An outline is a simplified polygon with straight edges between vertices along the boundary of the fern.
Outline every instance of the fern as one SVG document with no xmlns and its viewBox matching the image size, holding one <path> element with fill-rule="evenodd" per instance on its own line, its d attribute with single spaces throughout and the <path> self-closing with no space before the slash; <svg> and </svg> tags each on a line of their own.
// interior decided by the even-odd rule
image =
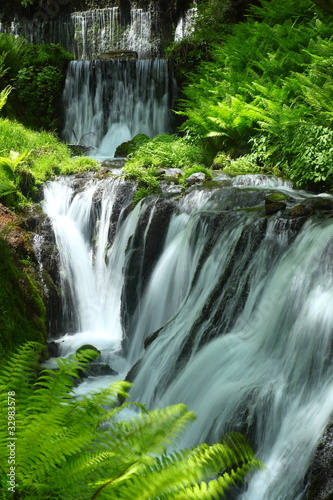
<svg viewBox="0 0 333 500">
<path fill-rule="evenodd" d="M 82 351 L 69 359 L 57 359 L 58 369 L 54 371 L 45 369 L 40 372 L 37 361 L 43 347 L 38 344 L 30 343 L 23 346 L 3 364 L 0 379 L 2 397 L 0 419 L 0 493 L 7 498 L 30 500 L 73 500 L 77 498 L 81 500 L 106 499 L 115 500 L 146 499 L 155 500 L 167 498 L 184 499 L 218 498 L 236 481 L 243 480 L 246 474 L 260 466 L 252 451 L 242 436 L 235 435 L 213 446 L 203 444 L 193 449 L 167 454 L 168 448 L 194 418 L 194 414 L 180 404 L 148 412 L 140 405 L 132 402 L 138 413 L 130 419 L 120 421 L 121 411 L 131 403 L 119 404 L 119 397 L 127 398 L 130 384 L 126 382 L 116 382 L 109 387 L 81 398 L 76 397 L 73 390 L 75 382 L 96 355 L 94 351 Z M 8 391 L 15 394 L 17 428 L 15 436 L 16 452 L 15 472 L 17 485 L 15 494 L 8 493 L 6 482 L 8 471 L 8 416 L 5 411 Z M 205 484 L 202 479 L 217 477 Z"/>
<path fill-rule="evenodd" d="M 0 93 L 0 110 L 4 107 L 7 101 L 8 97 L 12 90 L 12 87 L 10 86 L 6 86 Z M 0 73 L 0 78 L 4 73 L 3 71 L 1 76 L 1 74 Z M 1 69 L 1 64 L 0 67 Z"/>
</svg>

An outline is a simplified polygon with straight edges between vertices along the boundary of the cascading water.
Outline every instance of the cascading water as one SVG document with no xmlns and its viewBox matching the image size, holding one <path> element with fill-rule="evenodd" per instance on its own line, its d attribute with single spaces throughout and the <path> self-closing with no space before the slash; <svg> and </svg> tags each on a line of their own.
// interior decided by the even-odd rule
<svg viewBox="0 0 333 500">
<path fill-rule="evenodd" d="M 150 9 L 146 10 L 133 7 L 130 11 L 129 19 L 125 19 L 118 6 L 101 9 L 93 9 L 81 12 L 75 12 L 68 16 L 56 17 L 56 11 L 50 13 L 43 11 L 37 12 L 32 20 L 13 20 L 10 24 L 0 23 L 0 32 L 6 32 L 22 36 L 30 43 L 38 45 L 44 43 L 57 43 L 74 55 L 76 59 L 84 59 L 91 60 L 99 57 L 101 53 L 112 50 L 122 49 L 135 50 L 140 58 L 155 57 L 159 55 L 160 40 L 158 38 L 160 34 L 152 32 L 152 13 Z"/>
<path fill-rule="evenodd" d="M 126 184 L 118 178 L 89 181 L 87 186 L 75 193 L 75 179 L 51 182 L 46 186 L 44 208 L 52 221 L 61 257 L 61 273 L 71 296 L 78 332 L 58 339 L 62 355 L 67 355 L 81 345 L 88 342 L 101 349 L 104 359 L 119 365 L 123 374 L 141 358 L 134 371 L 132 398 L 153 407 L 183 402 L 197 414 L 197 419 L 183 439 L 182 446 L 189 446 L 204 440 L 214 443 L 227 431 L 236 430 L 247 433 L 265 467 L 251 479 L 247 489 L 237 496 L 243 500 L 295 500 L 301 492 L 305 473 L 333 409 L 333 314 L 331 306 L 333 298 L 333 226 L 331 218 L 319 217 L 307 221 L 277 216 L 265 217 L 263 209 L 265 190 L 261 184 L 266 180 L 258 176 L 247 179 L 260 187 L 240 185 L 208 190 L 193 190 L 180 199 L 151 199 L 127 213 L 131 190 L 119 200 L 119 194 Z M 295 199 L 309 196 L 285 186 L 274 186 Z M 124 318 L 130 310 L 131 318 Z"/>
<path fill-rule="evenodd" d="M 123 142 L 130 140 L 137 134 L 142 133 L 152 137 L 158 134 L 170 131 L 171 125 L 171 117 L 170 108 L 173 90 L 173 80 L 167 60 L 156 59 L 152 60 L 141 60 L 121 61 L 117 60 L 75 61 L 70 63 L 65 84 L 63 99 L 65 128 L 64 126 L 63 137 L 66 142 L 74 144 L 78 143 L 95 148 L 89 153 L 96 157 L 113 157 L 117 146 Z"/>
</svg>

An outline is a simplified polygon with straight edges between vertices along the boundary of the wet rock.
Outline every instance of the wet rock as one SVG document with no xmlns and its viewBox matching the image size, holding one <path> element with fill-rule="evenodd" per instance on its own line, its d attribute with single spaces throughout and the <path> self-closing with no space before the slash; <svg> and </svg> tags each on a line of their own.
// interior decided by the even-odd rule
<svg viewBox="0 0 333 500">
<path fill-rule="evenodd" d="M 287 205 L 286 203 L 287 197 L 279 193 L 271 193 L 265 197 L 265 211 L 266 215 L 271 215 L 276 213 L 285 209 Z"/>
<path fill-rule="evenodd" d="M 304 496 L 302 496 L 302 500 L 333 500 L 333 420 L 326 430 L 321 442 L 317 450 L 310 469 L 307 476 L 307 484 Z"/>
<path fill-rule="evenodd" d="M 110 171 L 110 169 L 118 169 L 122 168 L 125 162 L 125 160 L 123 159 L 118 159 L 120 158 L 116 159 L 110 159 L 104 160 L 101 164 L 101 168 L 99 171 L 101 174 L 102 169 L 106 169 L 108 170 L 104 170 L 104 174 L 106 171 Z"/>
<path fill-rule="evenodd" d="M 178 182 L 179 178 L 183 175 L 183 171 L 181 169 L 177 168 L 168 168 L 170 169 L 164 168 L 158 169 L 158 173 L 164 180 L 172 182 Z"/>
<path fill-rule="evenodd" d="M 193 174 L 187 178 L 186 179 L 187 184 L 191 186 L 194 185 L 200 184 L 204 182 L 206 178 L 205 174 L 202 172 L 198 172 Z"/>
<path fill-rule="evenodd" d="M 291 212 L 291 216 L 294 217 L 304 217 L 309 216 L 312 214 L 312 210 L 310 207 L 306 207 L 300 204 L 299 204 L 292 207 Z"/>
<path fill-rule="evenodd" d="M 76 354 L 78 354 L 86 350 L 92 350 L 99 354 L 100 354 L 100 352 L 95 346 L 88 344 L 84 344 L 86 345 L 83 345 L 79 348 L 76 350 Z"/>
<path fill-rule="evenodd" d="M 92 363 L 89 368 L 88 374 L 91 376 L 117 376 L 118 372 L 112 369 L 108 364 L 98 363 Z"/>
<path fill-rule="evenodd" d="M 184 191 L 184 187 L 180 185 L 163 181 L 160 184 L 161 189 L 163 193 L 166 193 L 172 195 L 181 195 Z"/>
<path fill-rule="evenodd" d="M 333 213 L 333 198 L 329 196 L 314 196 L 316 197 L 311 197 L 304 200 L 301 203 L 294 206 L 291 211 L 291 217 L 298 217 L 314 215 L 320 213 Z"/>
<path fill-rule="evenodd" d="M 138 134 L 129 141 L 123 143 L 118 146 L 115 152 L 115 157 L 118 157 L 125 158 L 130 154 L 134 152 L 140 144 L 142 144 L 150 139 L 147 135 L 143 134 Z"/>
<path fill-rule="evenodd" d="M 60 354 L 59 348 L 59 344 L 53 341 L 52 341 L 47 344 L 48 349 L 49 357 L 58 357 Z"/>
<path fill-rule="evenodd" d="M 159 256 L 164 243 L 168 228 L 170 219 L 175 209 L 175 203 L 172 198 L 164 198 L 159 198 L 153 203 L 148 204 L 142 212 L 135 232 L 126 251 L 130 257 L 127 261 L 124 270 L 125 281 L 124 284 L 124 290 L 122 299 L 123 319 L 126 330 L 133 319 L 134 312 L 141 296 L 148 282 L 155 264 Z"/>
</svg>

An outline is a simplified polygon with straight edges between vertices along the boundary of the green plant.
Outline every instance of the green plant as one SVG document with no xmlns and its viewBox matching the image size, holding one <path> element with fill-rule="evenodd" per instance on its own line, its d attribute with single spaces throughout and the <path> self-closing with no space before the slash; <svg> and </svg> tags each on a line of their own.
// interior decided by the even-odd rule
<svg viewBox="0 0 333 500">
<path fill-rule="evenodd" d="M 187 185 L 186 179 L 192 175 L 193 174 L 198 173 L 200 172 L 205 174 L 205 178 L 208 179 L 212 179 L 213 177 L 212 172 L 206 168 L 201 165 L 193 165 L 192 167 L 185 169 L 183 174 L 179 180 L 180 184 Z"/>
<path fill-rule="evenodd" d="M 253 169 L 244 153 L 250 153 L 260 167 L 272 172 L 281 172 L 296 181 L 298 186 L 308 186 L 316 184 L 322 188 L 324 182 L 329 190 L 332 186 L 330 169 L 331 155 L 328 138 L 333 130 L 332 99 L 333 76 L 332 67 L 332 38 L 333 20 L 317 10 L 311 0 L 286 0 L 283 10 L 278 0 L 260 1 L 260 6 L 251 6 L 251 14 L 247 21 L 234 26 L 232 34 L 228 36 L 223 45 L 216 45 L 211 62 L 203 63 L 185 90 L 186 99 L 182 103 L 183 113 L 187 118 L 181 129 L 191 136 L 202 138 L 202 143 L 215 154 L 222 149 L 233 158 L 242 155 L 242 159 L 238 166 L 242 170 Z M 310 144 L 305 144 L 308 135 Z"/>
<path fill-rule="evenodd" d="M 4 107 L 7 101 L 9 95 L 12 90 L 12 88 L 11 86 L 7 86 L 1 91 L 0 92 L 0 110 Z"/>
<path fill-rule="evenodd" d="M 15 82 L 18 97 L 20 101 L 25 103 L 32 115 L 30 119 L 31 123 L 37 127 L 42 127 L 49 130 L 56 128 L 57 122 L 57 118 L 58 102 L 61 95 L 63 79 L 63 74 L 59 68 L 48 65 L 41 68 L 32 66 L 25 67 L 18 72 Z"/>
<path fill-rule="evenodd" d="M 15 223 L 3 228 L 0 234 L 0 328 L 1 332 L 0 355 L 3 358 L 9 350 L 13 349 L 24 342 L 30 340 L 37 340 L 42 343 L 45 342 L 46 334 L 46 310 L 41 298 L 41 294 L 35 283 L 35 279 L 32 268 L 24 269 L 18 259 L 27 259 L 27 252 L 22 250 L 22 245 L 14 251 L 13 249 L 9 249 L 7 242 L 8 237 L 15 228 Z M 20 234 L 21 242 L 24 238 L 24 233 L 21 229 Z"/>
<path fill-rule="evenodd" d="M 35 46 L 26 42 L 23 38 L 18 38 L 8 34 L 0 34 L 0 76 L 0 89 L 7 85 L 13 85 L 13 91 L 6 107 L 6 116 L 18 118 L 23 123 L 31 127 L 54 130 L 58 127 L 59 106 L 65 75 L 65 69 L 72 56 L 58 45 L 52 43 Z M 7 68 L 1 72 L 1 67 Z"/>
<path fill-rule="evenodd" d="M 135 180 L 138 184 L 139 190 L 135 195 L 135 202 L 152 193 L 158 192 L 159 186 L 160 169 L 167 168 L 174 168 L 187 169 L 199 164 L 207 162 L 207 155 L 203 149 L 197 144 L 185 137 L 183 138 L 168 134 L 162 134 L 148 141 L 145 141 L 131 154 L 124 167 L 124 172 L 126 178 Z M 202 164 L 200 168 L 204 168 Z"/>
<path fill-rule="evenodd" d="M 57 359 L 57 371 L 45 369 L 39 373 L 38 359 L 43 347 L 35 343 L 27 343 L 2 363 L 0 379 L 1 392 L 0 429 L 0 465 L 2 493 L 7 490 L 6 498 L 43 500 L 68 499 L 93 500 L 99 498 L 117 500 L 148 499 L 208 499 L 223 495 L 234 482 L 243 479 L 246 473 L 260 465 L 242 436 L 234 435 L 215 445 L 210 446 L 203 444 L 193 449 L 166 454 L 166 448 L 185 428 L 195 416 L 181 404 L 147 412 L 140 404 L 134 406 L 142 411 L 126 421 L 122 416 L 122 411 L 130 403 L 119 403 L 119 398 L 127 398 L 130 386 L 129 382 L 116 382 L 107 388 L 79 398 L 75 396 L 73 389 L 79 374 L 87 370 L 87 365 L 99 355 L 93 350 L 82 350 L 68 359 Z M 219 475 L 207 484 L 199 481 L 216 473 Z M 13 459 L 8 443 L 15 448 L 13 463 L 8 464 L 8 455 Z M 11 431 L 17 439 L 7 440 Z M 6 484 L 7 474 L 11 474 L 8 479 L 10 490 Z"/>
</svg>

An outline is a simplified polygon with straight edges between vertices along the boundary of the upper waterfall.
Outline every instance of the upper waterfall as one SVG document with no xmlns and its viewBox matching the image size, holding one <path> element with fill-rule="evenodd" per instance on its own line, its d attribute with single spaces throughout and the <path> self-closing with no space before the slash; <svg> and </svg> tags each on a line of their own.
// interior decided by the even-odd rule
<svg viewBox="0 0 333 500">
<path fill-rule="evenodd" d="M 38 45 L 44 43 L 57 43 L 74 55 L 76 59 L 92 60 L 98 58 L 101 53 L 112 50 L 132 50 L 137 52 L 139 58 L 161 57 L 165 40 L 179 39 L 187 35 L 191 30 L 191 25 L 195 15 L 195 8 L 188 9 L 179 14 L 177 19 L 173 19 L 172 10 L 166 12 L 160 10 L 158 2 L 151 2 L 143 8 L 139 8 L 134 4 L 126 13 L 117 5 L 104 8 L 93 9 L 62 15 L 61 10 L 57 11 L 42 10 L 35 12 L 31 19 L 13 19 L 9 22 L 3 22 L 0 15 L 0 31 L 22 36 L 29 42 Z"/>
<path fill-rule="evenodd" d="M 64 118 L 63 139 L 69 143 L 79 143 L 94 148 L 90 153 L 96 157 L 113 157 L 117 146 L 123 142 L 130 140 L 138 133 L 142 133 L 152 137 L 158 134 L 171 131 L 171 115 L 170 108 L 173 96 L 173 79 L 167 60 L 155 59 L 154 60 L 108 61 L 75 61 L 70 63 L 67 74 L 63 96 Z"/>
</svg>

